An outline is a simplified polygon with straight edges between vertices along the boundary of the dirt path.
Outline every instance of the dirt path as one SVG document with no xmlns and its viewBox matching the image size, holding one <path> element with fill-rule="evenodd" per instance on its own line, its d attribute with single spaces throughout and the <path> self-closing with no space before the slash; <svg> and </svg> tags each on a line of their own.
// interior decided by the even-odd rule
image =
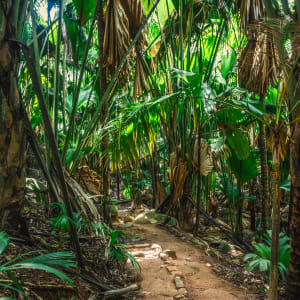
<svg viewBox="0 0 300 300">
<path fill-rule="evenodd" d="M 219 278 L 212 272 L 212 260 L 207 256 L 198 248 L 188 242 L 183 241 L 156 224 L 139 224 L 131 223 L 128 228 L 121 228 L 126 234 L 127 238 L 133 246 L 128 248 L 128 252 L 132 253 L 140 263 L 142 270 L 142 280 L 141 285 L 144 292 L 143 299 L 148 300 L 194 299 L 195 300 L 226 300 L 251 299 L 251 297 L 246 297 L 245 292 L 230 283 Z M 169 255 L 163 252 L 168 249 L 172 250 Z M 176 259 L 172 258 L 176 252 Z"/>
</svg>

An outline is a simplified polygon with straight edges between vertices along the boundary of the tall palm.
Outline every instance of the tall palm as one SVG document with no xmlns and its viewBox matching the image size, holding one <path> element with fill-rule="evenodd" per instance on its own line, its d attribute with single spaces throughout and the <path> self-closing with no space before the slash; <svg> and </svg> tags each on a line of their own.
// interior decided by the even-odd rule
<svg viewBox="0 0 300 300">
<path fill-rule="evenodd" d="M 241 21 L 241 26 L 247 37 L 248 41 L 246 46 L 242 52 L 239 62 L 240 80 L 242 84 L 250 91 L 259 94 L 264 107 L 265 105 L 265 97 L 268 90 L 269 84 L 273 84 L 277 77 L 277 71 L 278 65 L 274 51 L 273 41 L 265 34 L 260 32 L 259 23 L 265 15 L 265 10 L 263 0 L 255 1 L 240 0 L 238 3 L 238 7 L 240 11 Z M 266 232 L 268 225 L 268 218 L 269 214 L 268 210 L 269 198 L 269 181 L 267 159 L 266 134 L 265 126 L 263 122 L 259 121 L 259 146 L 261 162 L 261 177 L 262 193 L 261 197 L 262 211 L 262 231 Z"/>
<path fill-rule="evenodd" d="M 292 184 L 293 209 L 293 217 L 291 226 L 292 238 L 292 251 L 288 283 L 290 298 L 295 299 L 299 294 L 299 282 L 300 276 L 299 267 L 300 263 L 299 254 L 300 245 L 298 240 L 299 228 L 299 160 L 299 139 L 300 135 L 299 126 L 299 97 L 300 93 L 299 80 L 299 65 L 297 64 L 299 49 L 299 22 L 300 6 L 299 2 L 295 1 L 295 14 L 292 16 L 288 1 L 282 1 L 283 12 L 280 9 L 277 2 L 274 6 L 270 1 L 262 0 L 265 7 L 265 13 L 264 30 L 269 38 L 273 39 L 273 51 L 269 52 L 270 59 L 279 59 L 282 70 L 282 76 L 285 81 L 282 91 L 282 99 L 287 98 L 291 114 L 291 125 L 292 139 L 290 159 Z M 272 129 L 274 134 L 272 151 L 273 153 L 273 163 L 275 168 L 272 223 L 272 238 L 271 267 L 270 286 L 269 299 L 276 300 L 278 297 L 277 283 L 278 285 L 278 269 L 277 265 L 279 232 L 280 228 L 279 221 L 279 211 L 280 207 L 279 198 L 279 177 L 278 173 L 279 167 L 279 136 L 280 124 L 277 119 L 276 126 Z M 290 59 L 286 54 L 284 43 L 287 33 L 291 39 L 292 49 L 292 55 Z M 292 20 L 290 24 L 292 29 L 287 30 L 288 26 L 284 26 L 289 18 Z"/>
<path fill-rule="evenodd" d="M 300 107 L 299 103 L 300 97 L 300 66 L 299 62 L 300 44 L 300 2 L 295 0 L 295 11 L 293 15 L 291 14 L 291 10 L 287 1 L 282 1 L 286 4 L 285 9 L 285 13 L 291 17 L 290 28 L 290 36 L 292 48 L 292 54 L 289 65 L 292 66 L 292 71 L 289 72 L 291 78 L 287 87 L 287 95 L 289 102 L 289 106 L 291 113 L 291 135 L 290 158 L 290 163 L 291 183 L 292 187 L 291 191 L 292 203 L 292 214 L 290 231 L 291 233 L 291 255 L 287 281 L 288 285 L 289 299 L 296 299 L 300 293 L 300 242 L 299 238 L 300 234 Z"/>
</svg>

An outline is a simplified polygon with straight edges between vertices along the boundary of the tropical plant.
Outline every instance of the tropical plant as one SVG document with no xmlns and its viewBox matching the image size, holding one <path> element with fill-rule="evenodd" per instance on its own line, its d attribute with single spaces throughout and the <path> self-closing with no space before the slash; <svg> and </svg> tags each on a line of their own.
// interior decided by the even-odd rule
<svg viewBox="0 0 300 300">
<path fill-rule="evenodd" d="M 73 214 L 73 218 L 69 218 L 66 211 L 65 205 L 62 203 L 57 203 L 55 202 L 50 204 L 53 208 L 54 211 L 57 207 L 60 211 L 58 215 L 49 219 L 50 223 L 54 229 L 60 232 L 60 244 L 61 246 L 64 241 L 65 233 L 70 232 L 70 223 L 74 225 L 77 231 L 78 230 L 82 229 L 86 231 L 89 223 L 89 221 L 85 219 L 85 218 L 81 216 L 81 212 L 74 212 Z"/>
<path fill-rule="evenodd" d="M 256 253 L 249 253 L 244 256 L 244 261 L 248 261 L 246 265 L 246 269 L 250 272 L 254 269 L 258 267 L 261 272 L 267 271 L 268 276 L 270 276 L 271 264 L 271 257 L 272 235 L 272 231 L 268 230 L 264 235 L 263 239 L 264 243 L 253 243 L 254 248 L 256 249 Z M 290 243 L 290 239 L 284 233 L 280 233 L 279 237 L 278 267 L 281 277 L 284 280 L 288 270 L 290 259 L 290 250 L 291 248 Z"/>
<path fill-rule="evenodd" d="M 109 235 L 109 239 L 106 254 L 110 260 L 117 259 L 119 262 L 128 258 L 131 263 L 136 270 L 140 272 L 140 266 L 134 257 L 134 256 L 129 253 L 125 250 L 125 245 L 121 243 L 120 244 L 119 238 L 125 236 L 124 232 L 123 232 L 119 230 L 108 230 Z"/>
<path fill-rule="evenodd" d="M 76 263 L 71 259 L 74 259 L 74 255 L 70 252 L 57 252 L 34 256 L 33 255 L 42 251 L 38 250 L 39 251 L 33 251 L 20 255 L 9 260 L 5 262 L 0 265 L 0 273 L 12 280 L 12 284 L 7 284 L 0 282 L 0 286 L 11 290 L 14 292 L 21 293 L 25 299 L 29 299 L 24 290 L 22 284 L 14 274 L 14 271 L 22 269 L 32 269 L 45 271 L 53 274 L 58 277 L 62 280 L 71 284 L 74 282 L 71 279 L 56 267 L 76 267 Z M 0 255 L 4 252 L 10 241 L 5 232 L 0 232 Z M 23 259 L 27 256 L 32 256 L 29 258 Z"/>
</svg>

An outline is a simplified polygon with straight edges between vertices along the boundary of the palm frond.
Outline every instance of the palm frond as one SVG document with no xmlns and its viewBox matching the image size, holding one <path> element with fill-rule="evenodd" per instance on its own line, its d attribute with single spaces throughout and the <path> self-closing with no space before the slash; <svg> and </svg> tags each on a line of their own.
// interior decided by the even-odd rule
<svg viewBox="0 0 300 300">
<path fill-rule="evenodd" d="M 200 151 L 200 173 L 205 176 L 209 174 L 213 167 L 213 162 L 210 145 L 205 141 L 201 142 Z M 192 162 L 195 168 L 197 169 L 199 168 L 198 155 L 198 145 L 197 138 L 194 145 L 193 160 L 193 162 Z"/>
</svg>

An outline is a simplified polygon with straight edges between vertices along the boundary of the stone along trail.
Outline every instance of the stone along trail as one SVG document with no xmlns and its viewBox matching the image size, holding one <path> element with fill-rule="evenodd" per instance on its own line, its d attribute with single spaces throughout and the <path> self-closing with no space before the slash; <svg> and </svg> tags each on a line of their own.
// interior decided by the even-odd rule
<svg viewBox="0 0 300 300">
<path fill-rule="evenodd" d="M 212 270 L 212 259 L 205 254 L 199 247 L 193 245 L 189 242 L 183 241 L 157 224 L 142 224 L 132 223 L 129 225 L 120 225 L 120 229 L 125 232 L 129 243 L 127 251 L 134 255 L 141 267 L 142 271 L 142 278 L 141 285 L 143 292 L 142 299 L 149 300 L 166 300 L 179 299 L 186 300 L 190 299 L 197 300 L 226 300 L 249 299 L 256 299 L 249 296 L 245 296 L 245 291 L 237 287 L 232 284 L 217 277 Z"/>
</svg>

